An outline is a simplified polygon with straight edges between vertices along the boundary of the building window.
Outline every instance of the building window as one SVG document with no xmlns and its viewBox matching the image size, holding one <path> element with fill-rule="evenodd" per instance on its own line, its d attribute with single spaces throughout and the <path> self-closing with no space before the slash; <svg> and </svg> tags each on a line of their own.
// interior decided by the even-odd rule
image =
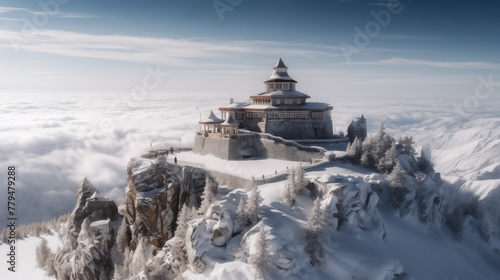
<svg viewBox="0 0 500 280">
<path fill-rule="evenodd" d="M 279 105 L 280 105 L 280 99 L 276 99 L 276 104 Z"/>
<path fill-rule="evenodd" d="M 312 118 L 322 118 L 322 113 L 312 113 Z"/>
</svg>

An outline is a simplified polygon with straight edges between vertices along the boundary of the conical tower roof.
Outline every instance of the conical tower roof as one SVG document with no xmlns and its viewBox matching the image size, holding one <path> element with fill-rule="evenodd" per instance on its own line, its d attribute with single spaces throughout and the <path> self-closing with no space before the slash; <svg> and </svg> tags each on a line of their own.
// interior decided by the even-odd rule
<svg viewBox="0 0 500 280">
<path fill-rule="evenodd" d="M 279 60 L 276 65 L 273 69 L 280 68 L 289 68 L 287 67 L 286 66 L 281 58 L 279 58 Z"/>
<path fill-rule="evenodd" d="M 290 82 L 297 83 L 294 79 L 289 76 L 287 70 L 288 69 L 281 58 L 280 58 L 277 63 L 275 67 L 273 68 L 273 72 L 269 79 L 263 83 L 274 82 Z"/>
<path fill-rule="evenodd" d="M 225 126 L 239 126 L 239 122 L 235 121 L 233 117 L 231 116 L 233 115 L 228 114 L 228 116 L 225 121 L 220 125 Z"/>
<path fill-rule="evenodd" d="M 217 117 L 216 117 L 212 110 L 211 109 L 209 116 L 206 118 L 200 121 L 199 123 L 221 123 L 225 121 L 221 119 Z"/>
</svg>

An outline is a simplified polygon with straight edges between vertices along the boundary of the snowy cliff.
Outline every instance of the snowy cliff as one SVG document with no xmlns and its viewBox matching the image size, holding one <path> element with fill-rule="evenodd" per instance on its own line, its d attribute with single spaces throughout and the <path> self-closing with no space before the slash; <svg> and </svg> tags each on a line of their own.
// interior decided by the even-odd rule
<svg viewBox="0 0 500 280">
<path fill-rule="evenodd" d="M 219 185 L 211 179 L 209 171 L 170 164 L 163 159 L 133 158 L 127 166 L 128 182 L 124 202 L 117 214 L 114 204 L 101 196 L 88 180 L 82 182 L 77 195 L 77 202 L 68 231 L 61 234 L 64 246 L 55 254 L 54 265 L 58 279 L 318 279 L 453 279 L 460 276 L 466 279 L 495 279 L 500 273 L 500 247 L 492 219 L 464 199 L 465 194 L 450 192 L 421 152 L 418 158 L 413 150 L 411 138 L 397 140 L 385 135 L 382 128 L 380 133 L 360 144 L 355 142 L 349 148 L 347 157 L 305 171 L 300 167 L 289 169 L 287 180 L 257 186 Z"/>
</svg>

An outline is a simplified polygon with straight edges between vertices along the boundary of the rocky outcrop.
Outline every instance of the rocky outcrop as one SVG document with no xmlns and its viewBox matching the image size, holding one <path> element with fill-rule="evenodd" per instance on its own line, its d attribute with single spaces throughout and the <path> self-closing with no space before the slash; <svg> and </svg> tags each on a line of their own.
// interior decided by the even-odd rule
<svg viewBox="0 0 500 280">
<path fill-rule="evenodd" d="M 128 183 L 124 210 L 125 226 L 129 226 L 131 234 L 131 249 L 134 250 L 140 236 L 146 236 L 156 248 L 161 248 L 165 242 L 173 237 L 175 232 L 177 216 L 183 205 L 198 206 L 205 183 L 206 172 L 202 169 L 190 167 L 183 167 L 167 163 L 163 158 L 153 160 L 141 158 L 132 158 L 127 167 Z"/>
<path fill-rule="evenodd" d="M 90 222 L 105 219 L 115 219 L 118 212 L 117 206 L 112 200 L 102 197 L 98 191 L 87 178 L 84 178 L 78 189 L 76 197 L 77 203 L 71 215 L 72 219 L 73 231 L 79 232 L 82 223 L 84 219 L 89 218 Z"/>
<path fill-rule="evenodd" d="M 101 196 L 96 188 L 85 178 L 80 185 L 76 196 L 77 202 L 76 206 L 72 212 L 67 235 L 62 237 L 63 247 L 56 252 L 53 264 L 57 279 L 72 280 L 95 280 L 110 279 L 113 266 L 111 259 L 110 252 L 115 240 L 114 230 L 110 222 L 118 218 L 118 210 L 116 205 L 113 201 Z"/>
<path fill-rule="evenodd" d="M 376 208 L 379 198 L 376 192 L 372 191 L 370 184 L 357 177 L 341 175 L 326 175 L 318 179 L 318 182 L 323 185 L 323 190 L 327 191 L 326 196 L 322 208 L 335 218 L 331 220 L 334 227 L 340 228 L 343 227 L 349 230 L 375 230 L 382 239 L 386 239 L 386 233 L 385 226 Z"/>
</svg>

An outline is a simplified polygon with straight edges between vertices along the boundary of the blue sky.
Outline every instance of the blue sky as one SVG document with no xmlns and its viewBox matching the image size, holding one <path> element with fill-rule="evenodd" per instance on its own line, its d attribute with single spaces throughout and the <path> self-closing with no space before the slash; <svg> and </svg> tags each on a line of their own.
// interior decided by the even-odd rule
<svg viewBox="0 0 500 280">
<path fill-rule="evenodd" d="M 407 1 L 256 1 L 247 0 L 161 1 L 122 1 L 73 0 L 15 1 L 5 0 L 0 6 L 0 94 L 15 92 L 75 92 L 85 94 L 106 92 L 127 93 L 142 81 L 150 68 L 170 74 L 154 91 L 170 94 L 208 94 L 231 95 L 242 98 L 262 90 L 262 83 L 269 75 L 277 59 L 281 56 L 289 67 L 290 75 L 299 81 L 298 89 L 315 96 L 337 96 L 362 98 L 366 96 L 431 97 L 464 97 L 473 93 L 480 76 L 492 75 L 494 81 L 500 80 L 500 56 L 499 5 L 493 1 L 436 1 L 420 0 Z"/>
</svg>

